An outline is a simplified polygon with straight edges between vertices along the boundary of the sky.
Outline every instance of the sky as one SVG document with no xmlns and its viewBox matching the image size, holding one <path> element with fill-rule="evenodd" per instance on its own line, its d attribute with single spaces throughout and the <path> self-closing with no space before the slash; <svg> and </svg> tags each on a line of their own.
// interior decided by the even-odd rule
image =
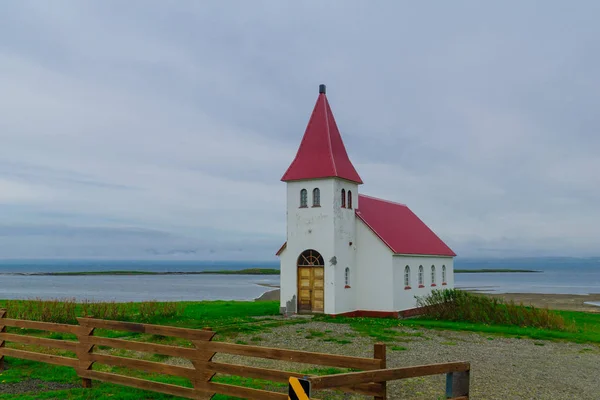
<svg viewBox="0 0 600 400">
<path fill-rule="evenodd" d="M 518 1 L 489 2 L 313 1 L 99 1 L 0 1 L 0 258 L 146 258 L 226 260 L 274 260 L 277 249 L 285 240 L 285 184 L 280 180 L 296 152 L 322 83 L 327 84 L 327 95 L 348 152 L 364 183 L 359 192 L 406 204 L 462 257 L 599 255 L 600 226 L 600 24 L 600 2 Z"/>
</svg>

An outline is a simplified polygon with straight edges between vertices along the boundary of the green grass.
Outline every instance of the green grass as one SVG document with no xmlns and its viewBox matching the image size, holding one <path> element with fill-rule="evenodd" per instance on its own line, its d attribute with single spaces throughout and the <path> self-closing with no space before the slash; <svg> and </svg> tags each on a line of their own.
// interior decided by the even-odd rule
<svg viewBox="0 0 600 400">
<path fill-rule="evenodd" d="M 422 317 L 400 320 L 392 319 L 358 318 L 320 316 L 316 319 L 328 322 L 347 324 L 359 334 L 373 338 L 374 340 L 391 343 L 407 337 L 423 337 L 423 332 L 398 332 L 395 328 L 430 329 L 484 333 L 489 341 L 490 335 L 521 338 L 529 338 L 537 340 L 549 340 L 566 341 L 580 343 L 600 343 L 600 314 L 571 311 L 554 311 L 563 317 L 565 321 L 572 325 L 572 331 L 563 331 L 526 327 L 475 323 L 455 321 L 440 321 Z"/>
</svg>

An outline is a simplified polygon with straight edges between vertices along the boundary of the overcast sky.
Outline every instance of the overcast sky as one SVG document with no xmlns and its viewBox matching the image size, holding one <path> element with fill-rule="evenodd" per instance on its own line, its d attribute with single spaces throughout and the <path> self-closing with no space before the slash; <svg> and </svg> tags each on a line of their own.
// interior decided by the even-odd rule
<svg viewBox="0 0 600 400">
<path fill-rule="evenodd" d="M 157 257 L 216 259 L 271 259 L 285 239 L 285 184 L 279 180 L 294 157 L 322 83 L 326 83 L 328 97 L 349 154 L 364 183 L 360 192 L 405 203 L 461 256 L 562 255 L 599 255 L 600 227 L 600 33 L 598 1 L 407 2 L 393 1 L 74 1 L 0 1 L 0 257 Z"/>
</svg>

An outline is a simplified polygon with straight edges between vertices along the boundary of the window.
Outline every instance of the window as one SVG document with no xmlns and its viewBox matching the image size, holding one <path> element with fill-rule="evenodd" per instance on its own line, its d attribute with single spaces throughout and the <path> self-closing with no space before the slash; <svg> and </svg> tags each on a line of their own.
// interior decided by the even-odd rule
<svg viewBox="0 0 600 400">
<path fill-rule="evenodd" d="M 344 208 L 346 207 L 346 193 L 344 189 L 342 189 L 341 194 L 341 207 Z"/>
<path fill-rule="evenodd" d="M 420 265 L 418 271 L 418 279 L 419 287 L 424 287 L 424 270 L 422 265 Z"/>
<path fill-rule="evenodd" d="M 348 199 L 347 203 L 348 205 L 348 209 L 352 209 L 352 195 L 351 191 L 348 191 Z"/>
<path fill-rule="evenodd" d="M 319 267 L 324 267 L 324 260 L 321 254 L 314 250 L 310 249 L 302 252 L 297 261 L 297 267 L 312 267 L 314 266 Z"/>
<path fill-rule="evenodd" d="M 350 271 L 349 267 L 346 267 L 345 272 L 345 286 L 346 288 L 350 288 L 350 280 L 349 282 L 350 275 Z"/>
<path fill-rule="evenodd" d="M 410 268 L 407 264 L 405 267 L 404 274 L 404 281 L 405 289 L 410 289 Z"/>
<path fill-rule="evenodd" d="M 431 267 L 431 286 L 436 286 L 436 272 L 435 267 L 433 264 Z"/>
<path fill-rule="evenodd" d="M 319 207 L 320 205 L 320 190 L 317 188 L 316 187 L 313 191 L 313 207 Z"/>
<path fill-rule="evenodd" d="M 307 207 L 307 191 L 306 189 L 302 189 L 300 192 L 300 207 Z"/>
<path fill-rule="evenodd" d="M 446 283 L 446 267 L 444 264 L 442 267 L 442 285 L 446 285 L 447 281 Z"/>
</svg>

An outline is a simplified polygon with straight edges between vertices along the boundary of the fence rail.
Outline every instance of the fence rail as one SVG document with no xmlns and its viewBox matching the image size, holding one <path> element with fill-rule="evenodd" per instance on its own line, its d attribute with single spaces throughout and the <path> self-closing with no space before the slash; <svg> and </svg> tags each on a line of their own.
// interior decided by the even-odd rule
<svg viewBox="0 0 600 400">
<path fill-rule="evenodd" d="M 373 358 L 357 357 L 237 344 L 213 341 L 215 333 L 209 329 L 200 330 L 167 326 L 85 318 L 78 318 L 79 325 L 74 325 L 12 319 L 6 318 L 5 310 L 0 310 L 0 369 L 6 356 L 75 368 L 84 388 L 90 388 L 93 380 L 101 381 L 193 399 L 210 399 L 215 393 L 256 400 L 287 400 L 288 394 L 221 383 L 211 381 L 215 374 L 219 374 L 261 379 L 269 381 L 287 383 L 290 377 L 302 378 L 306 375 L 295 372 L 212 361 L 215 354 L 220 353 L 314 365 L 355 369 L 360 371 L 333 375 L 308 377 L 314 390 L 324 390 L 333 389 L 370 396 L 377 400 L 387 399 L 387 381 L 436 374 L 447 374 L 446 392 L 447 398 L 468 399 L 470 364 L 462 362 L 386 369 L 386 345 L 375 343 Z M 185 378 L 189 380 L 192 387 L 157 382 L 93 369 L 96 364 L 118 367 Z M 187 347 L 113 338 L 94 335 L 98 329 L 113 331 L 121 331 L 173 337 L 191 342 Z M 171 365 L 166 363 L 99 353 L 99 346 L 188 359 L 192 367 Z M 71 334 L 76 336 L 77 340 L 61 340 L 8 332 L 7 327 Z M 39 346 L 59 351 L 57 355 L 40 352 L 35 349 L 21 349 L 27 346 Z M 16 344 L 22 348 L 6 347 L 7 342 Z"/>
</svg>

